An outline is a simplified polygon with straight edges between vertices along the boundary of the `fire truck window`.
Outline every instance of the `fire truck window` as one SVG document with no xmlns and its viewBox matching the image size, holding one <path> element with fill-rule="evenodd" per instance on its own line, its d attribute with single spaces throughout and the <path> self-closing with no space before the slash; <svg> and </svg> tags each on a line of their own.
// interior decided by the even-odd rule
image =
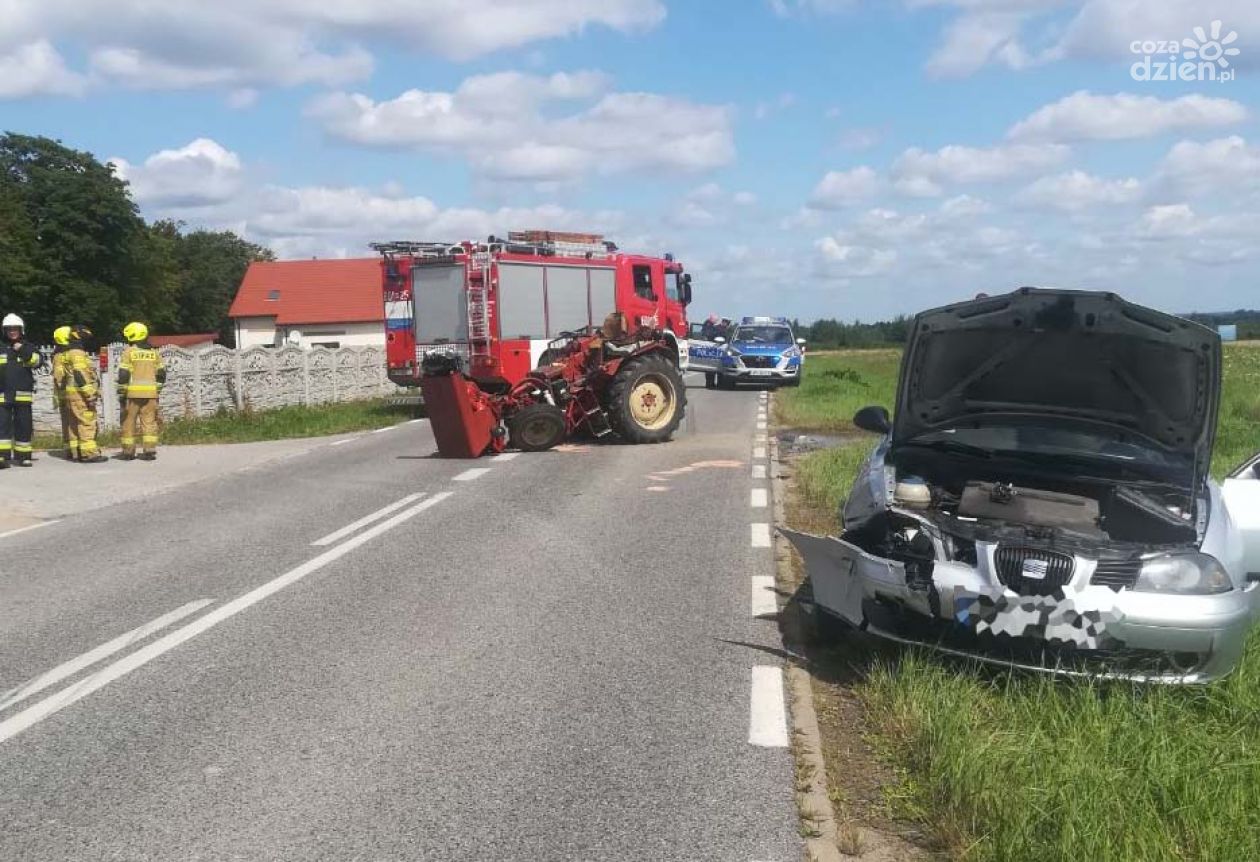
<svg viewBox="0 0 1260 862">
<path fill-rule="evenodd" d="M 666 273 L 665 277 L 666 291 L 667 299 L 674 302 L 680 301 L 679 275 L 676 273 Z"/>
<path fill-rule="evenodd" d="M 633 274 L 634 288 L 636 295 L 641 298 L 650 300 L 654 298 L 654 293 L 651 274 L 651 267 L 647 265 L 637 265 L 633 267 Z"/>
</svg>

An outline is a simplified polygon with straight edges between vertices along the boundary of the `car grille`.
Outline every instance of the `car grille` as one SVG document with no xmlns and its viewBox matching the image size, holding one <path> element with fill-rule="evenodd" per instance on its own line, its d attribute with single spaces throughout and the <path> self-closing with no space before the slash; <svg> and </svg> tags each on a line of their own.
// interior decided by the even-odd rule
<svg viewBox="0 0 1260 862">
<path fill-rule="evenodd" d="M 1141 559 L 1131 559 L 1127 560 L 1100 560 L 1091 578 L 1090 584 L 1107 586 L 1117 590 L 1131 587 L 1136 583 L 1141 567 Z"/>
<path fill-rule="evenodd" d="M 1072 556 L 1056 552 L 1030 548 L 1001 546 L 996 549 L 994 557 L 998 576 L 1003 585 L 1020 595 L 1048 595 L 1061 588 L 1070 580 L 1074 567 Z M 1043 577 L 1036 577 L 1033 572 L 1043 573 Z"/>
<path fill-rule="evenodd" d="M 743 355 L 741 360 L 746 368 L 775 368 L 778 363 L 778 357 L 772 356 Z"/>
</svg>

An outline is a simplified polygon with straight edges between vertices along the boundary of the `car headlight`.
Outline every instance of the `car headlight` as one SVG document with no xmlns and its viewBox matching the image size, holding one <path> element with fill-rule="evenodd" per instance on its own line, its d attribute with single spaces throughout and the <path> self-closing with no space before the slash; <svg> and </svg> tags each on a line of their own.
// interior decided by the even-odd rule
<svg viewBox="0 0 1260 862">
<path fill-rule="evenodd" d="M 1228 592 L 1234 588 L 1230 577 L 1218 560 L 1208 555 L 1199 553 L 1167 554 L 1144 559 L 1134 590 L 1164 593 L 1202 595 Z"/>
</svg>

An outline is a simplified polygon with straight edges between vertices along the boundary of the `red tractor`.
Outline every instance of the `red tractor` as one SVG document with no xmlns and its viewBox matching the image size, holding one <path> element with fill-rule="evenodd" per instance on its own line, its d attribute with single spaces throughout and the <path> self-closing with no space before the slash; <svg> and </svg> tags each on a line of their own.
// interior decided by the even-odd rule
<svg viewBox="0 0 1260 862">
<path fill-rule="evenodd" d="M 424 355 L 420 387 L 441 456 L 473 458 L 510 447 L 537 452 L 552 448 L 570 435 L 586 433 L 599 439 L 613 434 L 630 443 L 656 443 L 670 439 L 685 413 L 686 390 L 667 341 L 658 330 L 645 327 L 630 330 L 622 313 L 611 314 L 599 330 L 588 328 L 553 341 L 547 350 L 552 361 L 533 370 L 503 393 L 490 393 L 463 374 L 461 356 L 437 350 Z"/>
</svg>

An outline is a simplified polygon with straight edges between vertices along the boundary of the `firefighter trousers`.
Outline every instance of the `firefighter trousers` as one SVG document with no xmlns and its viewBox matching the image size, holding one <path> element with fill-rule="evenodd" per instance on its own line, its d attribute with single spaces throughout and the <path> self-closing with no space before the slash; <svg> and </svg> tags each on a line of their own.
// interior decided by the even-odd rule
<svg viewBox="0 0 1260 862">
<path fill-rule="evenodd" d="M 65 409 L 69 415 L 69 430 L 70 438 L 67 445 L 71 456 L 83 459 L 95 457 L 100 452 L 96 441 L 97 433 L 97 415 L 92 405 L 78 393 L 66 393 Z"/>
<path fill-rule="evenodd" d="M 30 401 L 19 401 L 15 403 L 8 402 L 0 404 L 0 460 L 30 461 L 33 449 L 32 443 L 33 431 L 32 405 Z"/>
<path fill-rule="evenodd" d="M 156 398 L 127 398 L 123 415 L 120 439 L 122 452 L 127 455 L 135 454 L 138 430 L 140 442 L 145 452 L 154 452 L 158 444 L 158 402 Z"/>
<path fill-rule="evenodd" d="M 73 419 L 68 405 L 63 397 L 56 404 L 60 420 L 64 454 L 67 460 L 77 460 L 78 454 L 78 446 L 77 439 L 72 436 L 71 431 Z"/>
</svg>

